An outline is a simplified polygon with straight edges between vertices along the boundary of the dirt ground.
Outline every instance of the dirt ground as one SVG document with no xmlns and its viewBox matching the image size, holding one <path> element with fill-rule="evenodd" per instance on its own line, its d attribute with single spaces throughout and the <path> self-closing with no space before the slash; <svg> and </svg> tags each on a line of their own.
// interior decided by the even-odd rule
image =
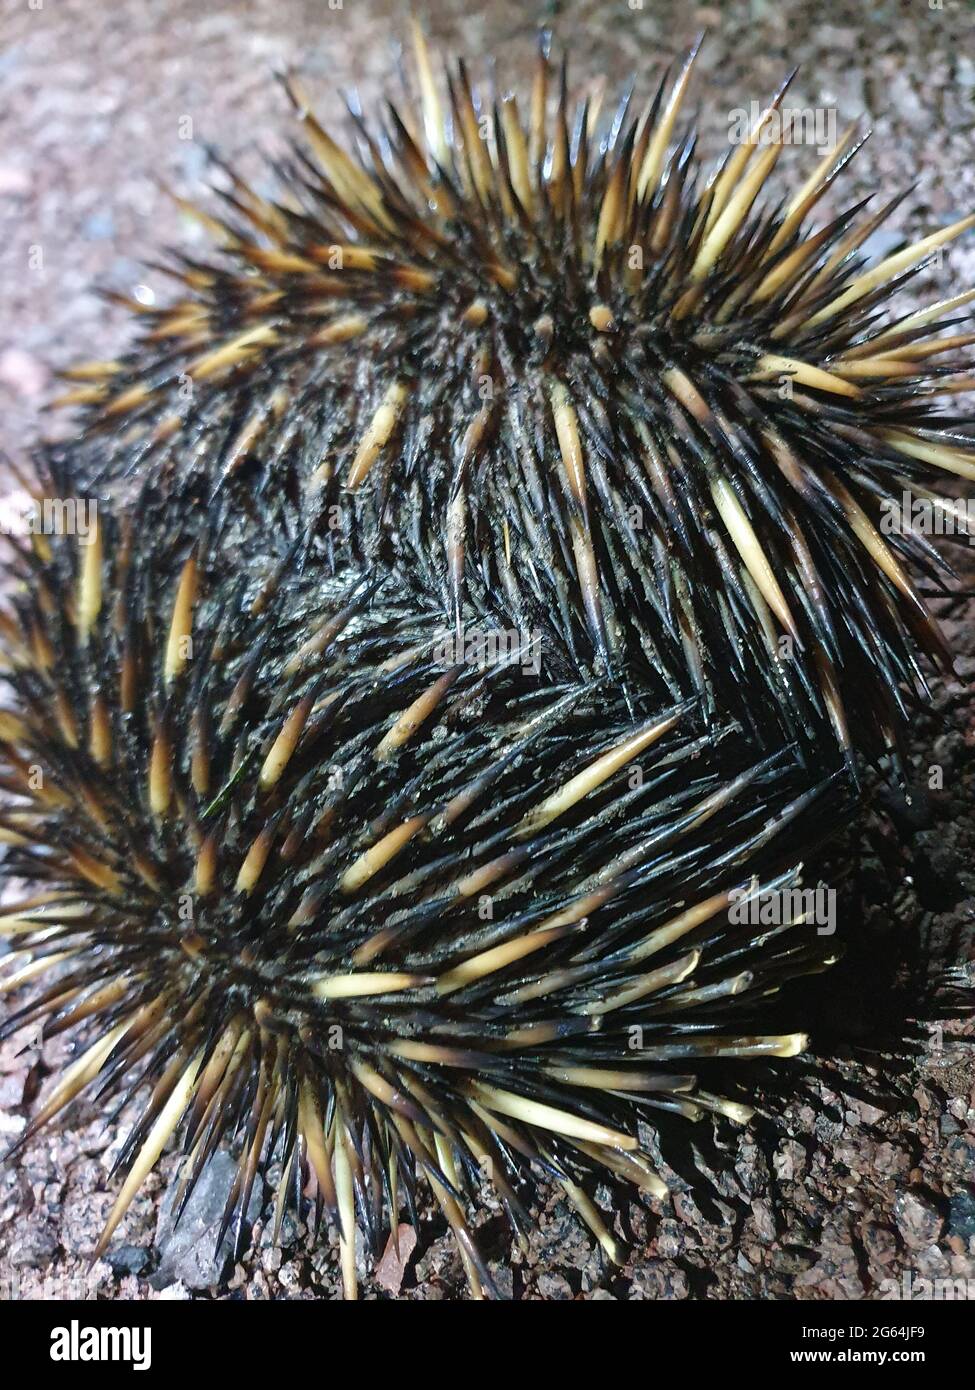
<svg viewBox="0 0 975 1390">
<path fill-rule="evenodd" d="M 975 1295 L 975 1066 L 959 1001 L 948 996 L 946 1019 L 937 1021 L 939 987 L 954 967 L 971 983 L 975 910 L 975 711 L 961 688 L 939 692 L 939 713 L 917 724 L 912 800 L 882 795 L 884 816 L 868 816 L 830 868 L 841 890 L 840 930 L 849 959 L 796 1000 L 816 1027 L 824 1067 L 808 1063 L 767 1077 L 770 1116 L 752 1131 L 720 1134 L 737 1183 L 710 1206 L 701 1192 L 681 1191 L 662 1205 L 596 1193 L 631 1251 L 625 1267 L 609 1268 L 556 1194 L 543 1191 L 529 1253 L 515 1250 L 496 1212 L 486 1209 L 481 1237 L 503 1292 L 535 1298 L 877 1298 L 926 1293 L 919 1281 L 952 1280 L 955 1296 Z M 196 234 L 162 189 L 199 197 L 212 143 L 264 188 L 271 187 L 264 157 L 284 148 L 293 128 L 272 68 L 299 67 L 323 117 L 341 120 L 340 90 L 355 83 L 365 108 L 392 81 L 405 6 L 373 0 L 257 0 L 253 3 L 84 4 L 75 0 L 1 0 L 0 69 L 6 99 L 0 112 L 0 446 L 23 459 L 30 439 L 70 427 L 64 420 L 39 417 L 59 369 L 77 357 L 109 357 L 127 335 L 125 320 L 93 292 L 96 284 L 165 293 L 164 279 L 141 263 L 162 243 L 192 248 Z M 769 94 L 795 63 L 802 65 L 789 99 L 874 128 L 841 197 L 916 185 L 872 249 L 882 253 L 902 228 L 923 235 L 975 208 L 975 7 L 960 3 L 736 3 L 702 6 L 620 0 L 472 5 L 445 0 L 420 8 L 435 38 L 483 63 L 492 54 L 505 86 L 528 68 L 535 25 L 548 22 L 571 49 L 574 82 L 636 75 L 642 92 L 703 27 L 710 31 L 696 85 L 704 150 L 725 149 L 730 114 Z M 283 1249 L 272 1249 L 256 1204 L 251 1249 L 239 1260 L 213 1240 L 226 1172 L 219 1162 L 174 1235 L 166 1196 L 176 1159 L 166 1157 L 132 1208 L 109 1255 L 88 1270 L 90 1253 L 113 1198 L 107 1173 L 126 1123 L 83 1112 L 0 1169 L 0 1297 L 193 1298 L 333 1297 L 339 1283 L 332 1242 L 286 1222 Z M 463 1297 L 463 1276 L 449 1237 L 431 1213 L 414 1251 L 411 1232 L 377 1267 L 360 1251 L 365 1296 L 428 1299 Z M 65 1046 L 19 1036 L 0 1049 L 0 1141 L 21 1132 Z M 975 236 L 969 235 L 929 271 L 920 290 L 926 300 L 975 284 Z M 941 605 L 964 687 L 975 672 L 975 621 L 969 604 Z M 975 552 L 960 550 L 962 583 L 975 584 Z M 808 168 L 800 149 L 784 175 Z M 897 1040 L 914 1036 L 913 1058 Z"/>
</svg>

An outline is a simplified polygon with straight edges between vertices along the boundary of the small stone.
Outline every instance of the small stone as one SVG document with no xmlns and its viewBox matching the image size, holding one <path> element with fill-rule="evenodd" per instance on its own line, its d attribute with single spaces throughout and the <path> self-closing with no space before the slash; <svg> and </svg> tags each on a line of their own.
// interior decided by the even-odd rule
<svg viewBox="0 0 975 1390">
<path fill-rule="evenodd" d="M 117 1278 L 139 1274 L 145 1269 L 149 1262 L 149 1255 L 148 1251 L 140 1247 L 132 1245 L 124 1245 L 114 1249 L 110 1248 L 106 1253 L 104 1258 Z"/>
<path fill-rule="evenodd" d="M 947 1228 L 951 1235 L 966 1241 L 975 1238 L 975 1189 L 969 1187 L 954 1193 L 950 1199 Z"/>
<path fill-rule="evenodd" d="M 684 1271 L 665 1262 L 651 1260 L 634 1270 L 628 1297 L 632 1300 L 652 1300 L 683 1299 L 688 1297 L 687 1277 Z"/>
<path fill-rule="evenodd" d="M 776 1236 L 775 1222 L 769 1202 L 754 1200 L 750 1203 L 758 1238 L 765 1242 L 773 1242 Z"/>
<path fill-rule="evenodd" d="M 417 1237 L 414 1228 L 410 1225 L 403 1223 L 398 1226 L 395 1244 L 391 1233 L 383 1254 L 376 1267 L 374 1276 L 377 1282 L 392 1295 L 397 1295 L 400 1291 L 405 1271 L 417 1243 Z"/>
<path fill-rule="evenodd" d="M 899 1191 L 894 1203 L 894 1217 L 899 1231 L 906 1244 L 913 1249 L 920 1250 L 934 1245 L 940 1236 L 944 1225 L 944 1220 L 933 1200 L 917 1190 Z"/>
<path fill-rule="evenodd" d="M 71 1190 L 62 1207 L 60 1227 L 61 1243 L 69 1253 L 83 1257 L 92 1255 L 113 1206 L 113 1194 L 108 1191 L 85 1191 L 83 1187 Z"/>
<path fill-rule="evenodd" d="M 178 1221 L 174 1226 L 174 1210 L 179 1188 L 178 1174 L 171 1183 L 160 1210 L 156 1233 L 156 1244 L 160 1251 L 160 1265 L 149 1281 L 154 1288 L 161 1289 L 178 1282 L 190 1289 L 204 1289 L 219 1284 L 232 1259 L 233 1229 L 227 1232 L 218 1246 L 217 1237 L 226 1202 L 238 1167 L 230 1153 L 219 1150 L 204 1169 Z M 261 1196 L 255 1185 L 246 1219 L 250 1225 L 256 1220 L 261 1208 Z"/>
<path fill-rule="evenodd" d="M 567 1279 L 559 1275 L 544 1273 L 538 1276 L 537 1286 L 539 1294 L 544 1298 L 550 1300 L 569 1300 L 573 1297 L 571 1287 Z"/>
<path fill-rule="evenodd" d="M 657 1239 L 657 1251 L 666 1258 L 674 1258 L 681 1251 L 681 1232 L 676 1222 L 669 1218 L 665 1218 L 659 1225 Z"/>
<path fill-rule="evenodd" d="M 11 1246 L 8 1256 L 9 1263 L 16 1268 L 47 1268 L 57 1255 L 58 1245 L 53 1231 L 49 1226 L 32 1222 L 29 1228 L 22 1237 Z"/>
<path fill-rule="evenodd" d="M 863 1243 L 871 1262 L 884 1267 L 895 1257 L 897 1250 L 896 1238 L 891 1230 L 874 1222 L 869 1222 L 863 1229 Z"/>
<path fill-rule="evenodd" d="M 500 1299 L 510 1302 L 514 1297 L 514 1281 L 512 1268 L 504 1265 L 490 1270 Z"/>
<path fill-rule="evenodd" d="M 894 1176 L 904 1174 L 910 1166 L 910 1156 L 905 1148 L 888 1142 L 885 1142 L 877 1146 L 874 1156 L 873 1167 L 875 1171 L 885 1175 Z"/>
<path fill-rule="evenodd" d="M 279 1288 L 290 1294 L 298 1292 L 301 1287 L 301 1270 L 298 1262 L 291 1262 L 278 1269 L 277 1278 Z"/>
</svg>

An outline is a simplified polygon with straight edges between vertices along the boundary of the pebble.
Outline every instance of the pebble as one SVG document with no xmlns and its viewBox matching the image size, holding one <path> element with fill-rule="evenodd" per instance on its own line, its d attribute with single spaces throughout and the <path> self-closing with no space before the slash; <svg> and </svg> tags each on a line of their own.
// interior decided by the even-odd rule
<svg viewBox="0 0 975 1390">
<path fill-rule="evenodd" d="M 897 1252 L 897 1242 L 893 1232 L 876 1222 L 868 1222 L 864 1228 L 863 1233 L 863 1243 L 871 1262 L 884 1267 L 893 1260 Z"/>
<path fill-rule="evenodd" d="M 203 1289 L 218 1284 L 232 1260 L 233 1231 L 227 1232 L 218 1247 L 217 1236 L 226 1200 L 236 1174 L 236 1163 L 230 1153 L 220 1149 L 206 1166 L 182 1212 L 179 1222 L 174 1227 L 174 1208 L 179 1187 L 178 1174 L 174 1175 L 160 1209 L 156 1233 L 156 1244 L 160 1252 L 160 1264 L 149 1280 L 154 1288 L 162 1289 L 178 1281 L 188 1289 Z M 260 1183 L 256 1183 L 247 1216 L 250 1223 L 256 1220 L 261 1208 Z"/>
<path fill-rule="evenodd" d="M 141 1274 L 148 1265 L 150 1257 L 148 1251 L 141 1247 L 132 1245 L 123 1245 L 115 1249 L 110 1248 L 103 1257 L 116 1277 L 123 1277 L 129 1274 Z"/>
<path fill-rule="evenodd" d="M 32 1220 L 28 1228 L 22 1236 L 12 1244 L 7 1259 L 14 1268 L 45 1268 L 50 1265 L 57 1253 L 58 1243 L 53 1230 L 50 1226 Z"/>
<path fill-rule="evenodd" d="M 935 1203 L 931 1198 L 916 1190 L 906 1190 L 898 1193 L 894 1203 L 894 1218 L 900 1233 L 906 1244 L 914 1250 L 926 1249 L 938 1241 L 944 1225 L 944 1220 Z"/>
<path fill-rule="evenodd" d="M 975 1188 L 969 1187 L 954 1193 L 950 1199 L 947 1226 L 948 1231 L 953 1235 L 967 1241 L 975 1238 Z"/>
<path fill-rule="evenodd" d="M 538 1276 L 537 1283 L 538 1292 L 543 1298 L 551 1300 L 567 1300 L 573 1297 L 571 1285 L 565 1277 L 555 1274 L 543 1273 Z"/>
<path fill-rule="evenodd" d="M 772 1210 L 768 1202 L 753 1199 L 751 1206 L 756 1232 L 760 1240 L 767 1243 L 774 1241 L 776 1237 L 776 1229 Z"/>
<path fill-rule="evenodd" d="M 375 1269 L 374 1276 L 377 1282 L 392 1295 L 399 1294 L 405 1272 L 417 1243 L 417 1237 L 414 1228 L 410 1225 L 404 1223 L 399 1225 L 397 1232 L 397 1240 L 394 1244 L 392 1234 L 389 1238 L 382 1256 Z"/>
</svg>

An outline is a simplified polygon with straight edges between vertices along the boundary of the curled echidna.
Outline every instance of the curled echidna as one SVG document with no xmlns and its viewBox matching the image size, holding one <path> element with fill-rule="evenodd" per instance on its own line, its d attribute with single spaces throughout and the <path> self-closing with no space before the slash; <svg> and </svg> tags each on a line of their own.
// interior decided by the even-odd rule
<svg viewBox="0 0 975 1390">
<path fill-rule="evenodd" d="M 937 556 L 916 536 L 878 533 L 881 504 L 908 487 L 927 495 L 933 469 L 975 477 L 975 453 L 940 427 L 934 396 L 961 383 L 927 361 L 969 340 L 928 334 L 970 295 L 887 325 L 875 313 L 902 277 L 971 219 L 865 269 L 857 250 L 881 218 L 852 209 L 816 232 L 806 220 L 851 155 L 852 135 L 777 209 L 757 202 L 782 146 L 765 142 L 765 117 L 706 183 L 678 119 L 694 54 L 641 114 L 625 99 L 604 121 L 595 98 L 572 108 L 543 42 L 526 119 L 513 96 L 479 97 L 461 64 L 440 85 L 417 30 L 420 106 L 369 125 L 355 109 L 349 154 L 320 128 L 288 78 L 310 145 L 282 170 L 287 196 L 272 204 L 232 177 L 225 218 L 205 217 L 226 251 L 213 266 L 175 256 L 181 299 L 145 313 L 145 333 L 120 361 L 79 366 L 70 398 L 86 408 L 80 436 L 45 453 L 44 490 L 99 501 L 87 537 L 37 536 L 14 548 L 13 589 L 0 624 L 10 663 L 0 733 L 4 874 L 31 887 L 0 913 L 0 930 L 16 947 L 1 989 L 32 988 L 1 1029 L 78 1030 L 81 1051 L 19 1143 L 82 1093 L 138 1110 L 117 1162 L 123 1178 L 103 1246 L 166 1144 L 179 1136 L 182 1204 L 223 1138 L 240 1146 L 224 1223 L 242 1225 L 257 1174 L 279 1166 L 278 1221 L 289 1201 L 336 1220 L 346 1292 L 355 1292 L 355 1224 L 374 1248 L 427 1190 L 454 1231 L 472 1291 L 492 1288 L 465 1209 L 485 1181 L 520 1232 L 525 1178 L 534 1164 L 558 1181 L 612 1258 L 617 1246 L 586 1189 L 596 1169 L 657 1195 L 689 1119 L 747 1119 L 746 1061 L 802 1051 L 803 1033 L 768 1026 L 768 1006 L 786 982 L 829 965 L 837 949 L 796 915 L 731 914 L 733 904 L 789 894 L 810 851 L 852 816 L 857 754 L 894 750 L 927 662 L 951 664 L 908 569 L 939 579 Z"/>
<path fill-rule="evenodd" d="M 147 1098 L 117 1161 L 125 1177 L 102 1247 L 177 1127 L 186 1150 L 185 1196 L 225 1133 L 244 1140 L 225 1221 L 246 1210 L 256 1174 L 273 1157 L 284 1166 L 277 1211 L 302 1198 L 304 1165 L 315 1173 L 317 1200 L 341 1226 L 345 1290 L 354 1292 L 354 1211 L 373 1245 L 413 1202 L 422 1175 L 455 1232 L 473 1290 L 491 1282 L 467 1226 L 462 1202 L 473 1178 L 487 1178 L 518 1229 L 525 1220 L 517 1189 L 527 1164 L 538 1161 L 555 1174 L 611 1256 L 616 1246 L 577 1178 L 596 1163 L 658 1195 L 666 1190 L 639 1135 L 710 1111 L 743 1120 L 748 1107 L 712 1088 L 719 1060 L 795 1054 L 802 1036 L 761 1034 L 756 1007 L 785 980 L 822 967 L 834 950 L 800 921 L 728 928 L 732 901 L 796 884 L 782 830 L 808 846 L 845 804 L 842 778 L 811 786 L 786 752 L 750 765 L 743 740 L 681 733 L 684 708 L 631 711 L 604 683 L 542 689 L 513 656 L 489 666 L 443 665 L 431 647 L 431 613 L 368 582 L 331 593 L 294 559 L 285 574 L 216 581 L 199 547 L 168 580 L 104 511 L 88 546 L 58 540 L 48 559 L 26 561 L 25 590 L 5 622 L 17 708 L 3 716 L 6 871 L 37 886 L 0 919 L 18 951 L 4 990 L 45 977 L 44 991 L 9 1016 L 0 1037 L 42 1018 L 48 1035 L 86 1024 L 86 1046 L 26 1131 L 26 1139 L 79 1093 Z"/>
<path fill-rule="evenodd" d="M 968 382 L 951 375 L 972 334 L 947 331 L 972 292 L 896 320 L 880 317 L 892 293 L 939 248 L 974 224 L 970 216 L 867 268 L 860 250 L 899 199 L 870 214 L 861 202 L 815 229 L 809 219 L 859 147 L 852 128 L 784 202 L 769 206 L 761 196 L 789 134 L 776 126 L 786 82 L 747 138 L 706 178 L 679 118 L 697 50 L 641 109 L 630 92 L 604 116 L 598 98 L 569 103 L 565 64 L 554 74 L 543 41 L 528 102 L 477 90 L 462 62 L 439 78 L 417 29 L 418 106 L 370 122 L 353 108 L 347 149 L 320 127 L 296 81 L 285 79 L 308 141 L 285 169 L 282 200 L 270 203 L 232 175 L 223 216 L 200 215 L 225 249 L 213 264 L 172 256 L 180 297 L 159 310 L 134 303 L 145 329 L 121 361 L 79 367 L 69 399 L 86 406 L 74 467 L 97 484 L 137 472 L 204 474 L 215 492 L 243 472 L 276 510 L 337 519 L 353 557 L 400 567 L 460 625 L 466 603 L 484 620 L 543 634 L 546 662 L 557 680 L 592 668 L 651 690 L 662 701 L 701 695 L 708 718 L 736 715 L 767 741 L 774 726 L 824 753 L 828 729 L 845 752 L 894 748 L 927 657 L 944 671 L 949 657 L 909 573 L 942 574 L 939 558 L 916 534 L 879 534 L 883 504 L 913 489 L 926 500 L 945 473 L 975 478 L 971 441 L 948 433 L 936 401 Z"/>
</svg>

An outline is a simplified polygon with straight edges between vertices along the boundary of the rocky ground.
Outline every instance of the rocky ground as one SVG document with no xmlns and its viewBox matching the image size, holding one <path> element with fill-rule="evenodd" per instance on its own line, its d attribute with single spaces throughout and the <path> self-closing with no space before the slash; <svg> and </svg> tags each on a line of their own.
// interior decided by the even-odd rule
<svg viewBox="0 0 975 1390">
<path fill-rule="evenodd" d="M 488 1207 L 481 1235 L 504 1293 L 538 1298 L 880 1298 L 932 1280 L 975 1281 L 975 1064 L 955 999 L 940 1023 L 932 990 L 952 967 L 972 960 L 975 911 L 975 710 L 959 690 L 941 692 L 940 715 L 917 726 L 911 802 L 887 798 L 884 816 L 866 819 L 831 872 L 841 881 L 840 937 L 850 948 L 848 962 L 803 991 L 825 1063 L 769 1077 L 769 1110 L 782 1120 L 719 1135 L 736 1177 L 712 1206 L 703 1190 L 681 1191 L 661 1206 L 623 1199 L 616 1227 L 631 1251 L 623 1269 L 608 1268 L 556 1193 L 544 1193 L 528 1254 L 514 1251 L 499 1216 Z M 395 71 L 394 34 L 404 12 L 399 5 L 353 0 L 333 9 L 311 0 L 147 6 L 135 0 L 100 7 L 64 0 L 34 10 L 19 0 L 2 0 L 0 65 L 6 96 L 0 127 L 0 445 L 22 459 L 29 437 L 69 426 L 38 414 L 59 368 L 76 357 L 108 357 L 126 336 L 126 322 L 92 292 L 95 284 L 164 293 L 164 282 L 140 262 L 161 242 L 193 246 L 194 233 L 159 185 L 198 196 L 213 142 L 265 187 L 264 154 L 283 148 L 291 132 L 285 101 L 269 69 L 298 65 L 325 116 L 340 117 L 339 91 L 356 80 L 365 107 Z M 724 149 L 731 113 L 765 97 L 794 63 L 803 65 L 790 96 L 795 105 L 835 110 L 840 127 L 857 116 L 874 129 L 843 196 L 916 185 L 874 247 L 881 253 L 901 229 L 928 232 L 975 207 L 971 136 L 975 98 L 975 9 L 962 3 L 783 4 L 770 0 L 710 6 L 612 3 L 489 4 L 476 11 L 464 0 L 424 5 L 433 35 L 481 59 L 494 53 L 507 80 L 527 68 L 535 23 L 548 21 L 573 48 L 576 81 L 638 73 L 644 91 L 701 27 L 710 29 L 698 79 L 704 148 Z M 339 1283 L 331 1241 L 286 1223 L 283 1249 L 272 1249 L 255 1201 L 250 1251 L 239 1260 L 214 1241 L 228 1165 L 219 1159 L 174 1233 L 169 1212 L 175 1158 L 165 1158 L 130 1211 L 111 1253 L 89 1269 L 90 1254 L 112 1199 L 107 1172 L 125 1125 L 83 1112 L 0 1169 L 0 1297 L 199 1298 L 332 1297 Z M 430 1214 L 417 1244 L 405 1227 L 379 1263 L 360 1255 L 365 1294 L 423 1299 L 462 1297 L 463 1275 L 442 1224 Z M 20 1036 L 0 1048 L 0 1138 L 19 1134 L 66 1045 Z M 975 238 L 969 236 L 926 276 L 924 298 L 975 283 Z M 975 622 L 969 606 L 954 603 L 943 612 L 965 682 L 975 673 Z M 916 1037 L 917 1058 L 904 1060 L 897 1039 L 908 1032 Z M 963 580 L 975 582 L 975 555 L 960 551 Z M 943 769 L 943 787 L 927 791 L 932 766 Z M 596 1200 L 612 1211 L 612 1194 L 600 1188 Z M 975 1294 L 975 1282 L 958 1283 L 952 1292 Z"/>
</svg>

